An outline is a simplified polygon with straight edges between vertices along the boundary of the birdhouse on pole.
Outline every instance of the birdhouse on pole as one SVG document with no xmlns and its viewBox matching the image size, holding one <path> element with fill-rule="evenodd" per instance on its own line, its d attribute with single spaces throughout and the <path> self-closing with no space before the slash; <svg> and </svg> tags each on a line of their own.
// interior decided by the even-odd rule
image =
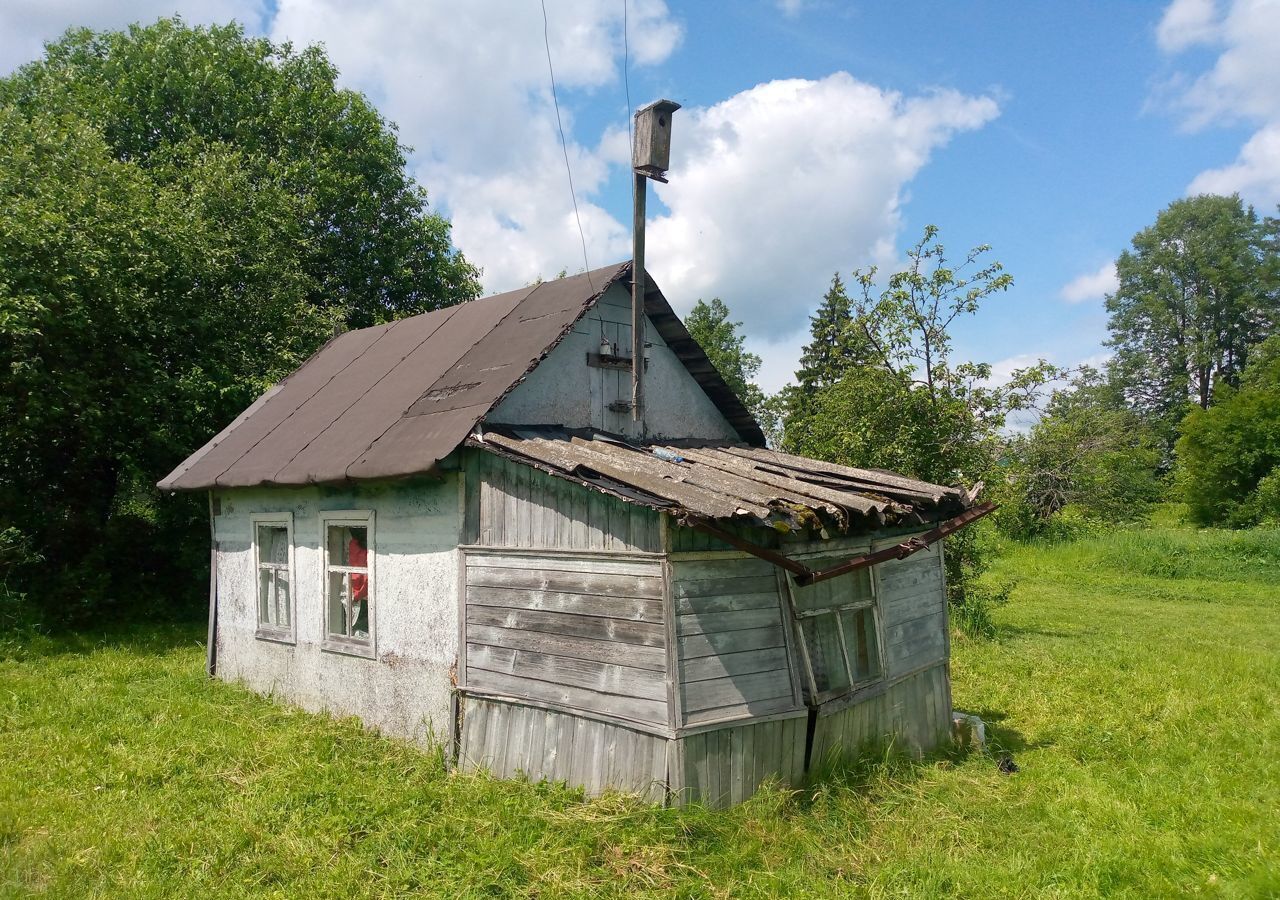
<svg viewBox="0 0 1280 900">
<path fill-rule="evenodd" d="M 638 174 L 666 183 L 665 175 L 670 163 L 672 113 L 680 108 L 680 104 L 666 99 L 660 99 L 638 109 L 635 114 L 633 156 L 633 170 Z"/>
</svg>

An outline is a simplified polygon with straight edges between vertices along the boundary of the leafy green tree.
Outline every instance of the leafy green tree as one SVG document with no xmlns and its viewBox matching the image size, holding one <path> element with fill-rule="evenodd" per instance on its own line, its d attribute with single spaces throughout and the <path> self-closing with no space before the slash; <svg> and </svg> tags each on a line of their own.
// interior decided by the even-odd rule
<svg viewBox="0 0 1280 900">
<path fill-rule="evenodd" d="M 1240 389 L 1220 386 L 1215 404 L 1207 409 L 1194 409 L 1182 424 L 1182 434 L 1177 443 L 1177 479 L 1193 519 L 1200 524 L 1250 525 L 1280 518 L 1280 392 L 1280 334 L 1262 343 L 1254 352 L 1250 364 L 1242 374 Z"/>
<path fill-rule="evenodd" d="M 756 408 L 764 396 L 752 380 L 761 368 L 761 357 L 745 350 L 741 322 L 731 321 L 729 307 L 719 298 L 713 298 L 709 303 L 699 299 L 684 321 L 690 334 L 706 353 L 721 376 L 742 402 L 750 408 Z"/>
<path fill-rule="evenodd" d="M 685 320 L 685 324 L 691 335 L 697 341 L 726 382 L 761 425 L 770 443 L 775 443 L 780 430 L 780 415 L 776 402 L 759 388 L 753 381 L 761 366 L 761 357 L 746 350 L 740 322 L 731 322 L 729 309 L 720 298 L 714 298 L 708 303 L 699 299 Z"/>
<path fill-rule="evenodd" d="M 860 294 L 852 304 L 850 318 L 840 337 L 834 382 L 825 387 L 799 385 L 786 392 L 787 408 L 783 446 L 793 452 L 858 466 L 888 468 L 935 483 L 971 485 L 992 476 L 1001 446 L 1001 431 L 1010 412 L 1032 404 L 1037 390 L 1058 372 L 1044 362 L 1017 372 L 1003 385 L 992 385 L 990 364 L 953 362 L 950 328 L 961 317 L 976 313 L 982 300 L 1009 287 L 1013 281 L 998 262 L 985 262 L 988 246 L 972 249 L 958 266 L 950 264 L 935 226 L 928 226 L 919 242 L 908 251 L 908 268 L 890 276 L 884 289 L 877 291 L 875 268 L 854 273 Z M 962 619 L 969 617 L 979 631 L 987 628 L 982 593 L 974 581 L 985 566 L 973 534 L 962 532 L 948 540 L 948 592 Z"/>
<path fill-rule="evenodd" d="M 72 115 L 97 129 L 115 159 L 155 171 L 153 178 L 167 178 L 206 153 L 234 147 L 247 186 L 266 185 L 293 195 L 302 239 L 300 261 L 312 284 L 307 297 L 314 305 L 338 309 L 349 327 L 362 327 L 478 295 L 477 271 L 451 248 L 448 220 L 427 210 L 426 194 L 405 172 L 405 153 L 393 129 L 361 94 L 335 87 L 337 71 L 319 46 L 297 51 L 290 45 L 246 37 L 240 25 L 194 29 L 173 18 L 119 32 L 72 31 L 46 49 L 45 57 L 0 82 L 0 104 L 30 116 L 39 112 Z"/>
<path fill-rule="evenodd" d="M 1052 527 L 1055 517 L 1068 507 L 1074 507 L 1083 517 L 1105 522 L 1123 522 L 1143 519 L 1152 503 L 1161 497 L 1161 487 L 1157 472 L 1161 458 L 1154 436 L 1125 402 L 1113 383 L 1098 371 L 1085 367 L 1077 374 L 1069 388 L 1054 392 L 1043 414 L 1027 436 L 1012 438 L 1005 453 L 1008 474 L 998 482 L 1002 508 L 996 515 L 1003 530 L 1017 537 L 1029 537 L 1044 533 Z"/>
<path fill-rule="evenodd" d="M 1107 300 L 1111 346 L 1115 352 L 1111 372 L 1136 410 L 1156 426 L 1167 448 L 1172 446 L 1178 425 L 1191 405 L 1208 409 L 1221 385 L 1236 386 L 1248 360 L 1249 348 L 1274 331 L 1280 321 L 1280 256 L 1276 250 L 1276 220 L 1261 221 L 1252 208 L 1245 207 L 1238 196 L 1201 195 L 1176 201 L 1158 215 L 1155 224 L 1139 232 L 1117 262 L 1119 287 Z"/>
<path fill-rule="evenodd" d="M 448 224 L 425 211 L 421 191 L 405 176 L 403 154 L 389 126 L 356 94 L 335 89 L 332 68 L 316 48 L 301 53 L 245 38 L 238 28 L 194 29 L 168 19 L 123 33 L 74 32 L 49 48 L 45 59 L 0 82 L 0 531 L 18 552 L 4 554 L 0 578 L 12 590 L 25 590 L 51 620 L 158 597 L 171 605 L 195 593 L 191 577 L 208 557 L 203 498 L 157 496 L 153 482 L 341 328 L 415 312 L 476 294 L 473 269 L 448 245 Z"/>
</svg>

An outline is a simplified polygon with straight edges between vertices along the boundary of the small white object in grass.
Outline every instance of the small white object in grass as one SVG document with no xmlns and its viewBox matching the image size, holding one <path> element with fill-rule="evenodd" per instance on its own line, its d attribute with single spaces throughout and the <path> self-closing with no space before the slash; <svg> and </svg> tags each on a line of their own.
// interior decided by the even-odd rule
<svg viewBox="0 0 1280 900">
<path fill-rule="evenodd" d="M 953 740 L 958 744 L 963 745 L 968 744 L 979 749 L 985 746 L 985 724 L 981 718 L 975 715 L 968 714 L 958 711 L 953 711 L 952 732 Z"/>
</svg>

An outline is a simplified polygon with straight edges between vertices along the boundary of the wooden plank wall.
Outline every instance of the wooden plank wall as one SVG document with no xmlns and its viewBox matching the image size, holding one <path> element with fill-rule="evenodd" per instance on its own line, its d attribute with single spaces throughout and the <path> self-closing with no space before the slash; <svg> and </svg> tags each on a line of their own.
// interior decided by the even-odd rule
<svg viewBox="0 0 1280 900">
<path fill-rule="evenodd" d="M 467 542 L 491 547 L 542 548 L 584 550 L 662 552 L 660 512 L 624 501 L 480 450 L 470 450 L 467 459 Z"/>
<path fill-rule="evenodd" d="M 875 567 L 877 598 L 880 614 L 886 675 L 890 680 L 939 662 L 945 663 L 948 656 L 946 603 L 941 549 L 936 546 L 903 559 L 881 563 Z M 896 543 L 897 539 L 873 543 L 873 551 Z"/>
<path fill-rule="evenodd" d="M 609 723 L 543 708 L 468 696 L 464 701 L 459 767 L 464 771 L 486 770 L 501 778 L 525 776 L 533 780 L 545 779 L 581 788 L 591 797 L 610 789 L 638 793 L 651 802 L 663 802 L 667 795 L 669 739 Z"/>
<path fill-rule="evenodd" d="M 713 808 L 724 808 L 741 802 L 752 796 L 764 781 L 773 778 L 798 788 L 804 780 L 807 714 L 803 713 L 794 717 L 740 725 L 694 734 L 680 739 L 683 781 L 671 784 L 673 793 L 678 803 L 698 802 Z"/>
<path fill-rule="evenodd" d="M 737 554 L 714 555 L 700 559 L 674 558 L 672 562 L 672 583 L 678 647 L 677 675 L 682 723 L 689 726 L 739 718 L 765 716 L 799 708 L 790 647 L 775 568 L 766 561 Z"/>
<path fill-rule="evenodd" d="M 917 755 L 935 748 L 949 732 L 951 718 L 950 691 L 946 665 L 939 665 L 911 675 L 890 686 L 882 692 L 850 707 L 830 714 L 819 714 L 816 722 L 810 767 L 817 767 L 837 755 L 855 754 L 862 748 L 882 745 L 891 737 L 896 747 Z"/>
<path fill-rule="evenodd" d="M 531 700 L 666 729 L 669 724 L 662 563 L 657 559 L 585 553 L 524 553 L 470 549 L 464 552 L 465 648 L 461 677 L 463 689 Z"/>
</svg>

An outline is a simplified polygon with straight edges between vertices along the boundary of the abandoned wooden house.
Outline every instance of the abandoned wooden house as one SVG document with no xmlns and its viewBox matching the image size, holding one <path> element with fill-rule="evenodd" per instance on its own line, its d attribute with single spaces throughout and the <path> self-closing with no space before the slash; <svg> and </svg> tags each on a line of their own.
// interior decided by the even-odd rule
<svg viewBox="0 0 1280 900">
<path fill-rule="evenodd" d="M 796 784 L 824 756 L 888 738 L 920 751 L 947 735 L 951 720 L 948 629 L 940 537 L 986 511 L 961 490 L 769 451 L 757 424 L 714 369 L 650 279 L 643 300 L 643 363 L 632 359 L 631 265 L 627 263 L 339 335 L 161 482 L 164 489 L 208 491 L 213 532 L 209 672 L 309 709 L 353 715 L 390 734 L 443 743 L 461 768 L 566 781 L 593 794 L 613 787 L 668 801 L 723 805 L 745 799 L 769 776 Z M 633 370 L 643 376 L 643 408 L 633 416 Z"/>
</svg>

